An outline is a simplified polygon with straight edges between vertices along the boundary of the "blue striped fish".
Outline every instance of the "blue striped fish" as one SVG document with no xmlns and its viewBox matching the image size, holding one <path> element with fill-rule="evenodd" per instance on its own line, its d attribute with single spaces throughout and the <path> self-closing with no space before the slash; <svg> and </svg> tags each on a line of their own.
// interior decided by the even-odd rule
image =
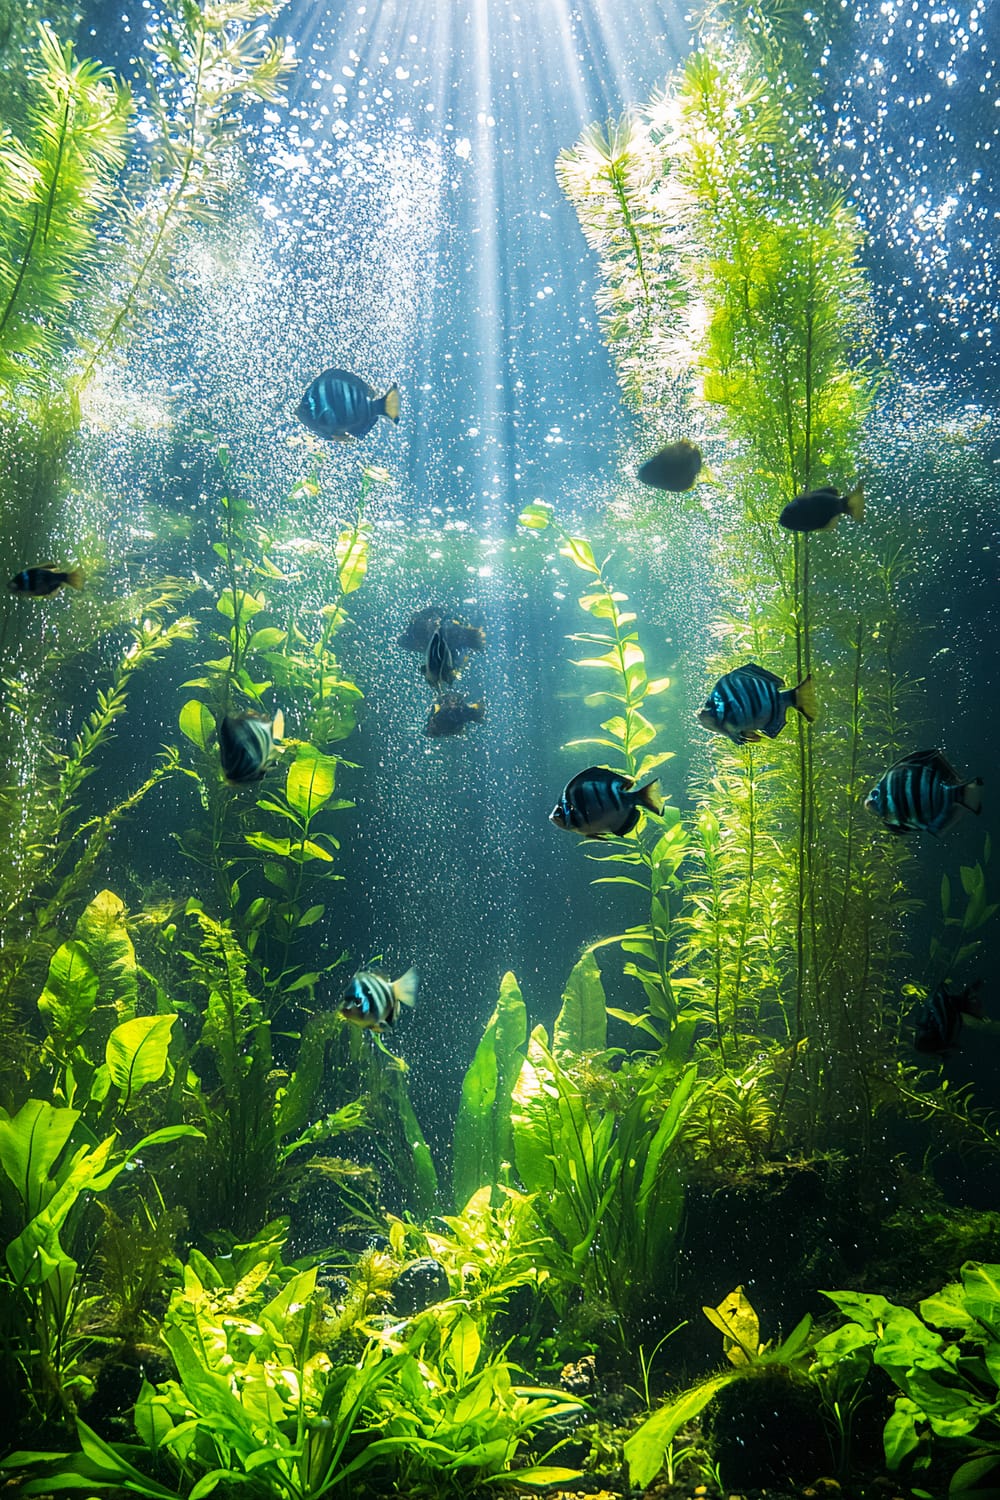
<svg viewBox="0 0 1000 1500">
<path fill-rule="evenodd" d="M 366 436 L 374 426 L 379 416 L 384 415 L 395 423 L 399 423 L 400 399 L 397 385 L 393 384 L 383 397 L 379 397 L 374 389 L 356 375 L 340 369 L 329 369 L 320 374 L 308 387 L 299 404 L 295 415 L 312 431 L 324 438 L 344 441 Z"/>
<path fill-rule="evenodd" d="M 590 767 L 571 779 L 548 818 L 558 827 L 591 838 L 625 835 L 635 827 L 640 818 L 640 808 L 644 807 L 657 814 L 662 810 L 657 794 L 657 783 L 653 781 L 636 786 L 634 779 L 625 774 L 602 767 Z"/>
<path fill-rule="evenodd" d="M 276 741 L 280 741 L 284 731 L 283 713 L 279 710 L 271 722 L 253 715 L 224 716 L 219 725 L 218 732 L 221 765 L 226 781 L 239 785 L 261 780 L 278 755 Z"/>
<path fill-rule="evenodd" d="M 773 739 L 785 727 L 787 710 L 793 707 L 810 722 L 815 720 L 818 710 L 811 674 L 794 688 L 784 690 L 784 680 L 751 661 L 719 679 L 697 718 L 704 728 L 726 736 L 739 745 L 759 741 L 762 732 Z"/>
<path fill-rule="evenodd" d="M 373 971 L 361 971 L 352 978 L 337 1008 L 344 1019 L 360 1027 L 380 1032 L 394 1024 L 401 1005 L 415 1006 L 419 979 L 415 969 L 409 968 L 397 981 L 391 981 Z"/>
<path fill-rule="evenodd" d="M 979 814 L 981 805 L 982 778 L 962 781 L 939 749 L 917 751 L 895 763 L 869 792 L 864 804 L 867 810 L 880 817 L 889 831 L 898 835 L 923 830 L 939 836 L 949 829 L 959 817 L 963 809 Z"/>
</svg>

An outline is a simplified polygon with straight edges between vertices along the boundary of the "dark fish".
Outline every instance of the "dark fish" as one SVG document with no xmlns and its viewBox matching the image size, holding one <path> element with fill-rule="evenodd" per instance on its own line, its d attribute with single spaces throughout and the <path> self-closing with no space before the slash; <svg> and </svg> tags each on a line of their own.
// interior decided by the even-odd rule
<svg viewBox="0 0 1000 1500">
<path fill-rule="evenodd" d="M 692 487 L 702 467 L 702 456 L 699 448 L 687 439 L 682 439 L 665 447 L 642 464 L 637 471 L 637 477 L 642 483 L 656 488 L 674 492 L 686 491 Z"/>
<path fill-rule="evenodd" d="M 426 682 L 436 690 L 455 681 L 459 674 L 459 670 L 456 666 L 450 649 L 441 631 L 437 629 L 430 638 L 421 670 Z"/>
<path fill-rule="evenodd" d="M 849 493 L 842 495 L 833 487 L 818 488 L 798 495 L 784 507 L 779 517 L 779 523 L 787 529 L 800 532 L 830 529 L 835 527 L 841 515 L 847 514 L 856 522 L 864 519 L 864 493 L 863 482 L 859 482 Z"/>
<path fill-rule="evenodd" d="M 439 627 L 444 616 L 444 612 L 434 606 L 430 606 L 413 613 L 404 632 L 397 638 L 397 644 L 405 649 L 425 652 L 432 636 Z"/>
<path fill-rule="evenodd" d="M 474 627 L 461 618 L 450 617 L 442 619 L 439 628 L 442 635 L 457 662 L 470 651 L 482 651 L 485 647 L 486 641 L 485 630 L 481 627 Z"/>
<path fill-rule="evenodd" d="M 394 383 L 381 399 L 372 387 L 352 373 L 337 369 L 325 370 L 310 384 L 298 406 L 296 415 L 310 430 L 325 438 L 340 440 L 363 437 L 369 433 L 380 415 L 385 415 L 396 424 L 399 420 L 400 400 L 398 388 Z"/>
<path fill-rule="evenodd" d="M 739 745 L 758 741 L 763 733 L 774 739 L 785 726 L 787 710 L 793 707 L 810 722 L 815 720 L 818 710 L 811 674 L 794 688 L 783 691 L 784 680 L 751 661 L 719 679 L 697 718 L 704 728 L 725 735 Z"/>
<path fill-rule="evenodd" d="M 49 564 L 25 569 L 14 576 L 9 582 L 8 588 L 12 591 L 35 597 L 44 597 L 50 595 L 64 585 L 77 589 L 82 588 L 85 578 L 82 570 L 59 571 Z"/>
<path fill-rule="evenodd" d="M 411 967 L 397 981 L 391 981 L 379 974 L 371 971 L 358 972 L 351 980 L 337 1008 L 344 1019 L 360 1027 L 380 1032 L 394 1024 L 401 1005 L 415 1006 L 418 985 L 418 973 Z"/>
<path fill-rule="evenodd" d="M 984 1013 L 982 1003 L 978 996 L 984 981 L 978 980 L 957 992 L 950 992 L 943 980 L 923 1002 L 916 1016 L 915 1049 L 925 1053 L 943 1053 L 957 1045 L 964 1015 L 982 1018 Z"/>
<path fill-rule="evenodd" d="M 661 804 L 657 796 L 657 781 L 653 781 L 637 786 L 631 776 L 602 767 L 591 767 L 581 772 L 568 783 L 548 818 L 558 827 L 578 833 L 587 838 L 598 838 L 610 835 L 623 836 L 632 830 L 639 820 L 641 806 L 657 814 L 661 813 Z"/>
<path fill-rule="evenodd" d="M 403 634 L 397 638 L 397 643 L 405 649 L 425 651 L 434 632 L 440 630 L 442 636 L 452 653 L 457 665 L 461 664 L 460 659 L 470 651 L 480 651 L 484 649 L 486 640 L 485 631 L 480 627 L 471 626 L 465 619 L 448 615 L 433 605 L 413 613 Z"/>
<path fill-rule="evenodd" d="M 224 776 L 232 784 L 245 784 L 261 780 L 269 767 L 277 759 L 278 751 L 276 744 L 282 737 L 284 729 L 283 713 L 279 710 L 271 722 L 250 714 L 224 716 L 219 725 L 218 732 L 221 764 Z"/>
<path fill-rule="evenodd" d="M 939 749 L 917 751 L 892 765 L 869 793 L 864 804 L 867 809 L 881 818 L 890 832 L 899 835 L 914 831 L 926 831 L 938 836 L 948 830 L 958 818 L 963 809 L 978 814 L 980 810 L 982 778 L 962 781 Z"/>
<path fill-rule="evenodd" d="M 460 693 L 449 693 L 443 695 L 433 706 L 428 716 L 424 731 L 425 735 L 432 737 L 452 736 L 464 733 L 465 727 L 468 723 L 481 722 L 485 713 L 485 705 L 481 702 L 468 702 Z"/>
</svg>

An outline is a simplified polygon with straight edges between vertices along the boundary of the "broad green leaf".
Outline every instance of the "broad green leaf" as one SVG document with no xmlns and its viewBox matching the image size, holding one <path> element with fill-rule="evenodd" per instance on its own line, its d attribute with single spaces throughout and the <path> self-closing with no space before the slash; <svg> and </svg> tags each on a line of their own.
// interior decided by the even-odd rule
<svg viewBox="0 0 1000 1500">
<path fill-rule="evenodd" d="M 252 833 L 245 835 L 246 842 L 253 847 L 268 853 L 277 854 L 300 863 L 313 859 L 332 862 L 333 854 L 313 840 L 278 839 L 264 834 Z M 330 838 L 335 847 L 339 847 L 336 840 Z"/>
<path fill-rule="evenodd" d="M 615 591 L 609 592 L 603 590 L 579 596 L 579 606 L 596 618 L 605 618 L 614 620 L 618 616 L 617 603 L 627 601 L 627 595 Z"/>
<path fill-rule="evenodd" d="M 497 1005 L 487 1025 L 464 1077 L 453 1139 L 453 1188 L 456 1211 L 461 1211 L 480 1186 L 500 1182 L 502 1164 L 512 1159 L 510 1111 L 511 1097 L 524 1058 L 527 1032 L 526 1008 L 514 975 L 509 972 L 502 977 Z"/>
<path fill-rule="evenodd" d="M 519 524 L 528 529 L 539 530 L 546 529 L 551 522 L 553 511 L 551 506 L 541 501 L 533 501 L 523 509 L 518 518 Z"/>
<path fill-rule="evenodd" d="M 88 1028 L 98 996 L 99 981 L 83 943 L 73 940 L 60 946 L 50 960 L 47 981 L 36 1005 L 45 1018 L 50 1032 L 65 1056 L 80 1042 Z"/>
<path fill-rule="evenodd" d="M 649 680 L 645 690 L 645 696 L 651 696 L 660 694 L 669 689 L 672 681 L 668 676 Z"/>
<path fill-rule="evenodd" d="M 508 1473 L 501 1473 L 490 1476 L 492 1484 L 508 1483 L 516 1486 L 525 1485 L 530 1487 L 570 1484 L 583 1478 L 583 1471 L 555 1466 L 542 1465 L 512 1470 Z"/>
<path fill-rule="evenodd" d="M 107 1042 L 105 1058 L 111 1079 L 122 1093 L 123 1103 L 126 1108 L 133 1096 L 149 1083 L 158 1082 L 165 1070 L 171 1033 L 176 1014 L 135 1017 L 117 1026 L 112 1032 Z"/>
<path fill-rule="evenodd" d="M 207 706 L 199 700 L 191 699 L 184 704 L 179 715 L 179 725 L 181 732 L 201 750 L 206 751 L 209 738 L 215 731 L 215 721 Z"/>
<path fill-rule="evenodd" d="M 603 1050 L 607 1044 L 607 1025 L 605 996 L 599 968 L 592 952 L 587 951 L 577 963 L 572 971 L 562 998 L 562 1006 L 554 1024 L 552 1050 L 557 1059 L 578 1056 L 586 1052 Z"/>
<path fill-rule="evenodd" d="M 46 1192 L 51 1192 L 50 1177 L 51 1170 L 64 1148 L 80 1116 L 77 1110 L 55 1107 L 43 1100 L 29 1098 L 12 1118 L 6 1111 L 0 1111 L 0 1164 L 20 1196 L 28 1218 L 34 1218 L 46 1200 Z"/>
<path fill-rule="evenodd" d="M 244 589 L 226 589 L 220 596 L 216 605 L 218 612 L 227 618 L 234 619 L 238 605 L 241 622 L 245 622 L 266 608 L 266 601 L 263 594 L 254 594 Z"/>
<path fill-rule="evenodd" d="M 265 627 L 254 631 L 249 640 L 247 649 L 256 651 L 273 650 L 282 645 L 287 637 L 287 632 L 276 627 Z"/>
<path fill-rule="evenodd" d="M 313 744 L 303 743 L 298 746 L 295 759 L 289 768 L 286 781 L 285 794 L 290 805 L 307 823 L 325 804 L 333 794 L 338 761 L 336 757 L 323 754 Z"/>
<path fill-rule="evenodd" d="M 641 1488 L 647 1487 L 663 1466 L 668 1448 L 682 1428 L 699 1414 L 722 1386 L 735 1377 L 729 1373 L 723 1373 L 710 1378 L 672 1403 L 662 1407 L 644 1422 L 625 1443 L 624 1448 L 631 1482 Z"/>
<path fill-rule="evenodd" d="M 97 1006 L 107 1006 L 121 1020 L 129 1019 L 134 1014 L 137 1001 L 137 969 L 135 952 L 127 926 L 127 912 L 123 901 L 111 890 L 103 890 L 92 899 L 77 922 L 75 936 L 85 947 L 89 961 L 98 978 Z"/>
<path fill-rule="evenodd" d="M 941 910 L 944 917 L 947 917 L 950 909 L 951 901 L 951 884 L 947 873 L 943 873 L 941 878 L 940 897 Z"/>
</svg>

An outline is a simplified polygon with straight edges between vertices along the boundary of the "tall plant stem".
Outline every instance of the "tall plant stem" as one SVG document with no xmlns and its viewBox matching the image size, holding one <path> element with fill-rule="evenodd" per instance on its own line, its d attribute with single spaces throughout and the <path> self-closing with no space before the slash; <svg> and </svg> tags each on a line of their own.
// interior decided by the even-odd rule
<svg viewBox="0 0 1000 1500">
<path fill-rule="evenodd" d="M 733 1026 L 734 1042 L 738 1048 L 738 1013 L 744 969 L 744 959 L 751 915 L 755 872 L 755 787 L 752 743 L 748 742 L 746 749 L 747 815 L 748 844 L 745 898 L 740 927 L 733 995 Z"/>
</svg>

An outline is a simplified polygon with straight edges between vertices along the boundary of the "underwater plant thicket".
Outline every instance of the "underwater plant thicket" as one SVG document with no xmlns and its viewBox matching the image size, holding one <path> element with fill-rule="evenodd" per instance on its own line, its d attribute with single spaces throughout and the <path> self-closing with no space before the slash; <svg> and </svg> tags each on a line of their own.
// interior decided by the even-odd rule
<svg viewBox="0 0 1000 1500">
<path fill-rule="evenodd" d="M 603 261 L 602 322 L 629 400 L 660 427 L 665 411 L 724 465 L 725 491 L 712 490 L 718 652 L 705 677 L 746 657 L 820 683 L 821 723 L 790 728 L 775 753 L 714 745 L 688 813 L 667 807 L 598 857 L 635 905 L 635 924 L 582 953 L 551 1026 L 532 1029 L 515 975 L 509 973 L 465 1075 L 450 1164 L 431 1159 L 399 1060 L 344 1023 L 323 998 L 353 954 L 328 955 L 316 935 L 340 906 L 341 776 L 364 693 L 343 663 L 339 638 L 376 555 L 370 500 L 383 475 L 368 468 L 331 541 L 288 565 L 279 530 L 246 500 L 224 440 L 200 470 L 214 500 L 211 578 L 159 577 L 123 595 L 102 586 L 102 525 L 107 503 L 70 468 L 84 401 L 171 287 L 190 228 L 216 213 L 239 181 L 238 140 L 248 104 L 278 98 L 289 52 L 267 36 L 274 0 L 183 1 L 155 26 L 140 113 L 122 83 L 43 27 L 27 70 L 28 112 L 0 141 L 0 456 L 7 495 L 0 524 L 4 556 L 80 558 L 89 582 L 74 601 L 8 600 L 1 646 L 7 707 L 0 743 L 0 808 L 10 832 L 0 879 L 0 1022 L 4 1051 L 0 1151 L 0 1371 L 20 1447 L 4 1460 L 28 1494 L 87 1487 L 193 1500 L 231 1486 L 298 1500 L 343 1486 L 456 1495 L 512 1475 L 525 1486 L 575 1477 L 558 1456 L 581 1403 L 553 1382 L 562 1364 L 588 1346 L 641 1378 L 651 1407 L 644 1330 L 666 1330 L 689 1185 L 700 1173 L 724 1182 L 807 1163 L 834 1147 L 860 1161 L 879 1153 L 876 1113 L 886 1106 L 947 1118 L 982 1141 L 990 1134 L 969 1100 L 906 1061 L 898 1037 L 906 852 L 862 826 L 860 792 L 907 741 L 907 684 L 900 674 L 902 555 L 859 544 L 839 572 L 826 536 L 776 537 L 775 511 L 803 487 L 855 474 L 878 378 L 868 347 L 857 221 L 810 159 L 810 93 L 775 51 L 715 30 L 647 113 L 586 137 L 560 160 L 561 179 Z M 641 779 L 671 759 L 654 722 L 671 684 L 650 676 L 621 556 L 601 562 L 581 528 L 537 500 L 520 517 L 580 573 L 586 705 L 605 717 L 579 750 Z M 140 804 L 170 795 L 183 812 L 177 839 L 188 881 L 127 904 L 115 887 L 114 841 Z M 223 781 L 214 732 L 223 714 L 282 708 L 289 720 L 279 769 L 250 794 Z M 142 675 L 176 693 L 177 736 L 124 786 L 100 775 Z M 926 989 L 972 955 L 989 906 L 981 866 L 962 869 L 963 911 L 947 895 Z M 877 1364 L 886 1309 L 838 1294 L 860 1330 L 822 1349 L 803 1330 L 774 1353 L 827 1371 L 862 1346 Z M 891 1369 L 905 1399 L 897 1458 L 931 1447 L 904 1370 Z M 600 975 L 609 950 L 621 949 L 636 1008 L 608 1008 Z M 287 498 L 287 526 L 299 523 L 325 483 L 317 452 Z M 650 1477 L 664 1460 L 675 1411 L 632 1451 Z M 610 1466 L 622 1463 L 622 1432 L 594 1443 Z M 629 1026 L 629 1048 L 608 1048 L 608 1019 Z M 69 684 L 101 681 L 85 702 Z M 138 121 L 157 149 L 136 150 Z"/>
</svg>

